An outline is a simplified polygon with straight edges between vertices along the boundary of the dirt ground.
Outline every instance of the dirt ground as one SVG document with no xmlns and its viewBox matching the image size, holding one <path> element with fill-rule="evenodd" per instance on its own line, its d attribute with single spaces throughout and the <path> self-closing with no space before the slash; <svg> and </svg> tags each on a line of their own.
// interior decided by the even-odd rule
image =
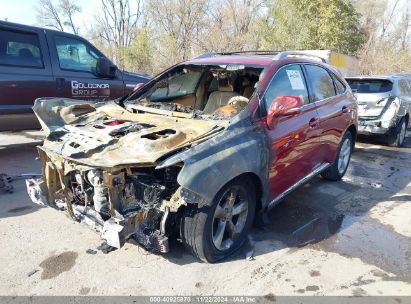
<svg viewBox="0 0 411 304">
<path fill-rule="evenodd" d="M 106 254 L 99 251 L 95 254 L 86 253 L 89 248 L 95 250 L 101 243 L 99 235 L 82 225 L 72 221 L 62 213 L 49 208 L 40 208 L 29 201 L 23 180 L 14 180 L 15 193 L 0 193 L 0 270 L 0 295 L 269 295 L 411 295 L 411 138 L 407 137 L 406 147 L 400 149 L 388 148 L 375 141 L 367 139 L 357 144 L 348 173 L 342 182 L 326 182 L 319 177 L 299 189 L 268 214 L 269 223 L 262 229 L 254 228 L 245 247 L 230 258 L 218 264 L 207 264 L 199 262 L 186 252 L 178 242 L 171 243 L 171 253 L 164 255 L 155 255 L 129 242 L 119 250 Z M 10 175 L 39 172 L 40 166 L 34 145 L 40 134 L 31 132 L 22 134 L 0 134 L 0 172 Z M 254 260 L 245 259 L 253 251 Z"/>
</svg>

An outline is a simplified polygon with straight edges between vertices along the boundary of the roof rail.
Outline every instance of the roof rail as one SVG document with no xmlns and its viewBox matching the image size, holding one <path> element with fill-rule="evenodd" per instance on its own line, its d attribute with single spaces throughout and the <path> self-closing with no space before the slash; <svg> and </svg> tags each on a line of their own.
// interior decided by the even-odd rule
<svg viewBox="0 0 411 304">
<path fill-rule="evenodd" d="M 309 57 L 313 59 L 319 60 L 324 63 L 326 63 L 326 60 L 323 58 L 319 56 L 307 53 L 303 51 L 285 51 L 278 53 L 275 59 L 279 60 L 282 59 L 289 57 Z"/>
<path fill-rule="evenodd" d="M 252 50 L 248 51 L 238 51 L 216 52 L 208 52 L 195 57 L 195 59 L 207 58 L 216 56 L 220 55 L 224 56 L 225 55 L 251 54 L 256 55 L 275 55 L 274 59 L 277 60 L 283 59 L 289 57 L 307 57 L 326 63 L 325 59 L 319 56 L 308 53 L 304 51 L 281 51 L 261 50 Z"/>
<path fill-rule="evenodd" d="M 220 55 L 224 56 L 225 55 L 230 55 L 245 54 L 264 55 L 276 55 L 280 53 L 281 51 L 261 50 L 251 50 L 249 51 L 231 51 L 213 52 L 215 51 L 205 53 L 195 57 L 196 59 L 203 58 L 207 58 Z"/>
</svg>

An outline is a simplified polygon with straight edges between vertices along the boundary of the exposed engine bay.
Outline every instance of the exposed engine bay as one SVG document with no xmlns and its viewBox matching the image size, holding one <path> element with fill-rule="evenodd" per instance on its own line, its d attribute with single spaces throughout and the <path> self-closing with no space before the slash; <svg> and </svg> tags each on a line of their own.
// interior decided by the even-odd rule
<svg viewBox="0 0 411 304">
<path fill-rule="evenodd" d="M 146 248 L 162 252 L 168 252 L 168 236 L 166 232 L 166 225 L 173 226 L 174 217 L 170 215 L 171 199 L 180 200 L 179 194 L 180 190 L 176 180 L 181 167 L 173 167 L 157 170 L 153 167 L 137 168 L 124 168 L 114 172 L 84 167 L 74 168 L 74 164 L 70 162 L 61 162 L 42 151 L 39 155 L 44 162 L 45 179 L 41 181 L 35 180 L 27 180 L 27 186 L 32 200 L 42 205 L 47 204 L 58 209 L 66 211 L 74 221 L 83 222 L 92 226 L 111 247 L 120 248 L 128 238 L 133 237 Z"/>
</svg>

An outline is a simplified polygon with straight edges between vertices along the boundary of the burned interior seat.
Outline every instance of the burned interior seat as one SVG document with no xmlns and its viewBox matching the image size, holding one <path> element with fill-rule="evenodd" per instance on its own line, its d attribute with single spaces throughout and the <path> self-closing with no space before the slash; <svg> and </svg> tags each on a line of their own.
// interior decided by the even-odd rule
<svg viewBox="0 0 411 304">
<path fill-rule="evenodd" d="M 232 97 L 240 95 L 239 93 L 235 92 L 234 91 L 233 86 L 230 84 L 228 79 L 219 79 L 218 87 L 218 91 L 215 91 L 211 93 L 205 106 L 204 111 L 207 115 L 212 113 L 219 108 L 225 105 L 227 105 L 228 102 Z"/>
<path fill-rule="evenodd" d="M 243 96 L 249 99 L 250 99 L 250 96 L 251 98 L 253 91 L 254 93 L 254 86 L 250 85 L 246 86 L 243 92 Z"/>
</svg>

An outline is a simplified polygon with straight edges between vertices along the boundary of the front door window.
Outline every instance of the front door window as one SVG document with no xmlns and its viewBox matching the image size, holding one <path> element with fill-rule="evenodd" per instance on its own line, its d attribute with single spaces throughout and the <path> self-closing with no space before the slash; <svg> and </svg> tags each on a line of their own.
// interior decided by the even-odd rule
<svg viewBox="0 0 411 304">
<path fill-rule="evenodd" d="M 67 37 L 60 36 L 56 36 L 55 39 L 56 46 L 60 67 L 61 69 L 68 70 L 84 72 L 89 72 L 95 74 L 97 61 L 100 56 L 97 52 L 84 42 L 80 40 Z"/>
<path fill-rule="evenodd" d="M 309 103 L 308 93 L 305 81 L 301 67 L 298 65 L 290 65 L 282 68 L 278 71 L 272 80 L 264 96 L 264 101 L 267 112 L 272 102 L 276 97 L 283 96 L 298 96 L 302 98 L 305 105 Z"/>
</svg>

